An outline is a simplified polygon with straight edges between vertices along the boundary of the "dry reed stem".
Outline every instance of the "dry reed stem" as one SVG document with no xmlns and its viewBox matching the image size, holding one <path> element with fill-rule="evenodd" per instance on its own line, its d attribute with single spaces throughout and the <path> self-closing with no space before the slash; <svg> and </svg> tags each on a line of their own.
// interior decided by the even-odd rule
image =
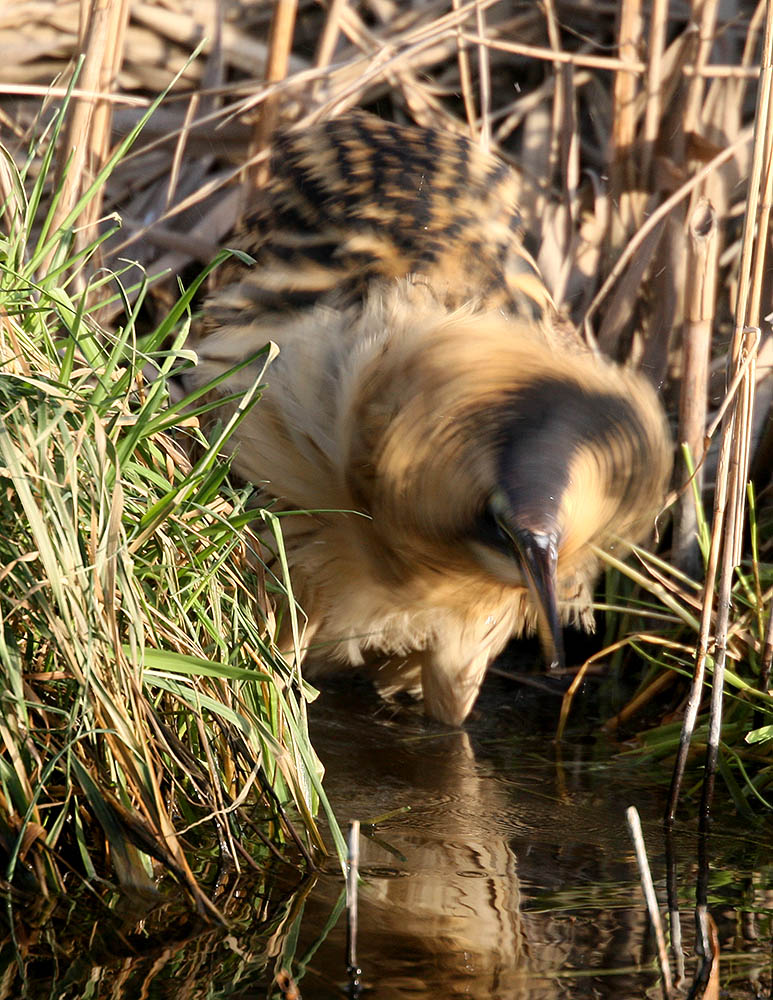
<svg viewBox="0 0 773 1000">
<path fill-rule="evenodd" d="M 734 404 L 737 394 L 755 358 L 755 353 L 759 344 L 761 331 L 757 327 L 749 331 L 753 351 L 747 351 L 746 355 L 735 374 L 727 389 L 723 400 L 707 429 L 706 438 L 711 439 L 724 421 L 730 406 Z"/>
<path fill-rule="evenodd" d="M 466 116 L 471 138 L 476 139 L 478 135 L 476 104 L 472 81 L 472 74 L 468 49 L 464 42 L 461 24 L 457 28 L 457 55 L 460 81 Z M 461 4 L 461 0 L 452 0 L 453 9 L 459 11 Z"/>
<path fill-rule="evenodd" d="M 717 219 L 712 204 L 702 197 L 693 208 L 688 221 L 688 256 L 686 268 L 687 282 L 685 314 L 682 349 L 683 365 L 680 397 L 678 441 L 687 445 L 694 461 L 702 454 L 707 418 L 709 382 L 709 366 L 714 318 L 718 246 Z M 697 543 L 697 515 L 692 490 L 688 488 L 683 492 L 677 509 L 674 551 L 675 560 L 688 574 L 697 578 L 700 570 L 700 554 Z M 702 493 L 704 475 L 702 462 L 694 474 L 699 497 Z"/>
<path fill-rule="evenodd" d="M 514 42 L 499 38 L 485 39 L 471 32 L 464 35 L 465 40 L 471 44 L 487 44 L 491 49 L 542 61 L 568 63 L 580 67 L 610 71 L 633 77 L 643 75 L 647 65 L 637 58 L 626 59 L 588 54 L 580 52 L 570 52 L 563 50 L 554 51 L 546 47 Z"/>
<path fill-rule="evenodd" d="M 655 934 L 658 958 L 661 973 L 664 996 L 669 1000 L 673 995 L 673 983 L 661 918 L 643 836 L 639 814 L 635 807 L 631 806 L 626 811 L 626 817 L 636 853 L 642 887 L 651 924 Z"/>
<path fill-rule="evenodd" d="M 714 666 L 706 766 L 701 812 L 702 829 L 707 822 L 712 797 L 722 718 L 722 697 L 733 578 L 739 559 L 738 541 L 742 531 L 745 495 L 746 457 L 751 424 L 749 411 L 750 395 L 743 390 L 747 384 L 752 384 L 753 352 L 748 358 L 748 306 L 754 296 L 752 278 L 756 222 L 765 154 L 770 150 L 769 132 L 771 125 L 769 114 L 773 68 L 773 4 L 767 0 L 761 71 L 758 93 L 751 175 L 748 183 L 733 342 L 728 361 L 728 372 L 731 377 L 746 365 L 740 389 L 724 418 L 717 477 L 711 540 L 693 685 L 688 703 L 667 817 L 673 821 L 679 782 L 698 710 L 709 647 L 716 573 L 721 570 L 716 599 L 716 619 L 713 638 Z"/>
<path fill-rule="evenodd" d="M 345 877 L 347 920 L 347 970 L 352 982 L 353 987 L 359 985 L 359 978 L 361 974 L 357 958 L 358 916 L 358 898 L 360 847 L 360 820 L 353 820 L 350 825 L 349 834 L 347 839 L 348 853 Z"/>
<path fill-rule="evenodd" d="M 668 21 L 668 0 L 653 0 L 650 16 L 649 45 L 649 56 L 644 87 L 646 103 L 642 136 L 642 155 L 640 173 L 644 184 L 649 183 L 652 161 L 660 127 L 662 110 L 663 59 Z"/>
<path fill-rule="evenodd" d="M 759 74 L 759 67 L 752 65 L 757 47 L 760 31 L 764 25 L 767 0 L 759 0 L 749 23 L 739 68 L 744 73 L 740 73 L 732 80 L 728 93 L 728 104 L 732 107 L 740 109 L 743 105 L 748 84 L 751 74 L 756 78 Z"/>
<path fill-rule="evenodd" d="M 103 98 L 113 87 L 123 56 L 123 47 L 129 11 L 128 0 L 110 3 L 105 0 L 83 0 L 79 27 L 80 49 L 83 60 L 80 76 L 81 90 L 101 95 L 97 98 L 75 98 L 71 104 L 65 134 L 64 144 L 66 156 L 60 160 L 62 171 L 61 194 L 54 213 L 52 228 L 57 229 L 69 215 L 106 160 L 109 148 L 112 105 Z M 96 235 L 95 224 L 101 212 L 101 193 L 91 200 L 81 216 L 75 238 L 76 249 L 88 246 Z"/>
<path fill-rule="evenodd" d="M 297 11 L 297 0 L 276 0 L 271 24 L 265 82 L 271 84 L 284 79 L 288 71 Z M 264 102 L 262 112 L 256 124 L 253 141 L 250 150 L 251 155 L 264 150 L 268 145 L 277 123 L 279 114 L 278 96 L 275 94 Z M 246 188 L 259 189 L 268 181 L 269 167 L 267 161 L 263 161 L 249 169 Z"/>
<path fill-rule="evenodd" d="M 579 197 L 580 173 L 580 141 L 574 81 L 574 69 L 569 63 L 557 66 L 557 92 L 561 92 L 561 101 L 555 101 L 554 108 L 561 108 L 561 127 L 559 132 L 558 157 L 561 169 L 563 203 L 557 211 L 554 228 L 559 249 L 558 256 L 560 263 L 553 276 L 551 291 L 558 306 L 564 303 L 572 269 L 576 262 L 579 241 L 578 233 L 580 210 Z"/>
<path fill-rule="evenodd" d="M 316 68 L 321 69 L 327 68 L 332 60 L 341 36 L 342 29 L 341 24 L 342 13 L 349 0 L 332 0 L 329 7 L 323 30 L 316 53 L 315 62 Z"/>
<path fill-rule="evenodd" d="M 612 196 L 618 207 L 617 215 L 612 217 L 613 225 L 613 243 L 619 242 L 614 233 L 614 226 L 619 225 L 625 235 L 634 228 L 638 215 L 634 202 L 634 193 L 637 189 L 637 172 L 634 160 L 634 147 L 636 135 L 636 100 L 640 75 L 619 70 L 615 76 L 613 92 L 612 135 L 609 166 L 610 185 Z M 638 52 L 642 41 L 643 19 L 641 0 L 622 0 L 619 10 L 618 41 L 618 51 L 620 59 L 625 65 L 638 62 Z"/>
<path fill-rule="evenodd" d="M 106 4 L 111 14 L 109 26 L 109 42 L 103 63 L 103 69 L 99 84 L 100 93 L 110 92 L 115 87 L 120 71 L 124 55 L 124 48 L 129 18 L 130 0 L 100 0 Z M 109 154 L 111 139 L 112 105 L 102 99 L 97 103 L 94 113 L 93 127 L 94 139 L 99 141 L 99 146 L 96 150 L 96 158 L 99 165 L 104 164 Z"/>
<path fill-rule="evenodd" d="M 702 696 L 706 666 L 709 650 L 709 635 L 714 617 L 713 595 L 722 547 L 723 531 L 728 501 L 728 466 L 730 461 L 731 435 L 726 435 L 721 439 L 715 489 L 710 544 L 703 593 L 699 634 L 693 678 L 685 713 L 666 815 L 667 829 L 673 823 L 684 769 Z M 744 359 L 742 366 L 736 374 L 732 385 L 723 404 L 721 415 L 708 430 L 707 437 L 712 436 L 720 420 L 724 421 L 735 399 L 752 359 L 751 355 Z M 720 636 L 724 628 L 723 658 L 719 668 L 724 670 L 724 656 L 727 652 L 727 620 L 721 626 L 717 610 L 715 629 L 715 635 Z M 717 680 L 717 665 L 718 655 L 715 642 L 715 669 L 714 692 L 721 692 L 721 678 Z M 724 610 L 729 614 L 729 591 Z M 721 699 L 713 708 L 714 713 L 721 704 Z"/>
<path fill-rule="evenodd" d="M 200 99 L 198 94 L 193 94 L 187 107 L 181 129 L 176 142 L 173 156 L 164 206 L 164 210 L 168 210 L 173 203 L 179 180 L 184 156 L 193 122 L 199 108 Z"/>
<path fill-rule="evenodd" d="M 0 83 L 0 95 L 17 97 L 24 96 L 45 100 L 54 99 L 63 99 L 69 92 L 73 98 L 95 101 L 101 100 L 111 104 L 146 109 L 151 102 L 148 98 L 124 94 L 108 94 L 93 90 L 89 90 L 77 86 L 70 89 L 64 86 L 27 84 L 16 84 Z"/>
<path fill-rule="evenodd" d="M 488 154 L 491 143 L 491 78 L 489 50 L 485 40 L 487 35 L 484 10 L 480 3 L 476 3 L 476 29 L 482 40 L 478 47 L 479 82 L 480 100 L 480 130 L 479 143 L 482 150 Z"/>
<path fill-rule="evenodd" d="M 728 363 L 728 377 L 735 375 L 748 359 L 748 366 L 734 411 L 729 413 L 725 426 L 725 435 L 732 443 L 730 470 L 733 477 L 728 487 L 735 494 L 734 505 L 736 516 L 729 527 L 725 543 L 729 548 L 733 565 L 740 563 L 746 481 L 749 459 L 753 395 L 755 350 L 749 348 L 759 325 L 759 307 L 767 240 L 756 240 L 755 235 L 769 219 L 771 188 L 771 152 L 773 148 L 773 101 L 771 97 L 773 81 L 773 8 L 768 1 L 755 127 L 755 139 L 749 183 L 739 273 L 739 285 L 735 316 L 735 328 Z M 720 600 L 730 596 L 720 593 Z"/>
<path fill-rule="evenodd" d="M 697 9 L 699 26 L 698 47 L 694 65 L 694 74 L 691 79 L 684 111 L 683 123 L 685 134 L 697 133 L 700 129 L 704 92 L 704 83 L 703 70 L 707 64 L 714 41 L 718 9 L 719 5 L 718 0 L 700 0 L 693 5 Z"/>
<path fill-rule="evenodd" d="M 547 178 L 552 181 L 555 177 L 560 160 L 559 138 L 565 118 L 565 93 L 560 84 L 561 80 L 559 73 L 561 65 L 560 61 L 553 61 L 553 73 L 556 83 L 553 93 L 552 118 L 548 151 Z M 548 36 L 550 47 L 554 52 L 559 53 L 562 49 L 558 19 L 553 0 L 546 0 L 544 6 Z"/>
</svg>

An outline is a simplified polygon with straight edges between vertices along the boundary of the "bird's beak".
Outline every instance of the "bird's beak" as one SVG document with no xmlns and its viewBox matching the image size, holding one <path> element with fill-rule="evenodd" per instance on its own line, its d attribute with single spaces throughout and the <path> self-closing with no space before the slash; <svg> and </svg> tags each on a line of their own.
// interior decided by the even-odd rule
<svg viewBox="0 0 773 1000">
<path fill-rule="evenodd" d="M 557 537 L 553 534 L 520 530 L 511 534 L 521 559 L 530 593 L 538 609 L 539 634 L 544 654 L 550 669 L 562 668 L 565 662 L 562 633 L 558 610 L 556 573 L 558 553 Z"/>
</svg>

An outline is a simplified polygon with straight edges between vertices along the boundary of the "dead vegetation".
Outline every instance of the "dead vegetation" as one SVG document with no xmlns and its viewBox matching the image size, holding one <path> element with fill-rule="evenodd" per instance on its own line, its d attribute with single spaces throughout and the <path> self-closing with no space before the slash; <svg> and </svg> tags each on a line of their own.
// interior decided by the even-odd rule
<svg viewBox="0 0 773 1000">
<path fill-rule="evenodd" d="M 518 164 L 524 176 L 524 208 L 544 276 L 559 303 L 601 349 L 643 368 L 659 386 L 666 379 L 674 408 L 682 384 L 681 438 L 702 453 L 705 400 L 713 417 L 725 399 L 725 359 L 729 349 L 740 282 L 751 277 L 750 261 L 741 261 L 741 221 L 745 210 L 765 5 L 701 3 L 627 2 L 619 4 L 481 2 L 477 3 L 315 2 L 201 2 L 82 4 L 51 2 L 9 4 L 0 23 L 0 45 L 4 54 L 2 109 L 6 145 L 23 157 L 26 140 L 74 78 L 75 91 L 59 154 L 60 169 L 71 154 L 70 178 L 55 207 L 54 222 L 65 218 L 116 142 L 136 124 L 151 99 L 180 71 L 180 79 L 143 130 L 140 142 L 114 173 L 75 230 L 75 240 L 86 246 L 101 218 L 116 211 L 122 219 L 121 234 L 102 249 L 101 263 L 115 270 L 124 259 L 135 260 L 153 277 L 209 262 L 237 222 L 260 172 L 275 122 L 303 124 L 355 105 L 371 106 L 384 115 L 469 134 Z M 768 336 L 763 334 L 748 394 L 759 397 L 747 458 L 772 445 L 765 437 L 771 390 Z M 760 266 L 752 309 L 764 311 L 771 294 Z M 156 277 L 157 296 L 174 294 L 174 282 Z M 717 466 L 714 457 L 703 472 L 710 482 Z"/>
</svg>

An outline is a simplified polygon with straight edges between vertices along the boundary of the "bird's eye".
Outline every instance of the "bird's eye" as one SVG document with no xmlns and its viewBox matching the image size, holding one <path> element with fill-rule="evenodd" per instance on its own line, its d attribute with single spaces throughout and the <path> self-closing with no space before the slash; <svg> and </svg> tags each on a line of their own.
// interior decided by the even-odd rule
<svg viewBox="0 0 773 1000">
<path fill-rule="evenodd" d="M 502 526 L 489 502 L 479 515 L 476 524 L 476 534 L 479 541 L 485 545 L 509 556 L 513 556 L 514 548 L 512 540 Z"/>
</svg>

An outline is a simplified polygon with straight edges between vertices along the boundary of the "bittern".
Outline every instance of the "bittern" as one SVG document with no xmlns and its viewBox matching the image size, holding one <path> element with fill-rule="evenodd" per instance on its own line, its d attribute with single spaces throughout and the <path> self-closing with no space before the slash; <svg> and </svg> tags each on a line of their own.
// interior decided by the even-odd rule
<svg viewBox="0 0 773 1000">
<path fill-rule="evenodd" d="M 187 386 L 201 387 L 271 340 L 280 347 L 263 395 L 231 440 L 234 470 L 279 511 L 302 510 L 308 514 L 281 520 L 294 593 L 307 617 L 302 650 L 313 675 L 343 664 L 371 666 L 384 689 L 421 689 L 427 714 L 452 725 L 461 724 L 471 710 L 488 665 L 511 637 L 538 630 L 550 663 L 562 661 L 562 622 L 592 625 L 592 588 L 599 571 L 598 551 L 640 540 L 651 527 L 670 471 L 671 452 L 665 418 L 655 391 L 644 378 L 592 353 L 556 311 L 534 261 L 523 247 L 516 171 L 464 138 L 429 129 L 398 126 L 361 113 L 353 113 L 301 131 L 281 133 L 275 141 L 271 181 L 257 211 L 246 220 L 239 246 L 255 258 L 252 267 L 232 259 L 222 288 L 207 303 Z M 219 385 L 218 393 L 246 390 L 257 373 L 248 366 Z"/>
</svg>

